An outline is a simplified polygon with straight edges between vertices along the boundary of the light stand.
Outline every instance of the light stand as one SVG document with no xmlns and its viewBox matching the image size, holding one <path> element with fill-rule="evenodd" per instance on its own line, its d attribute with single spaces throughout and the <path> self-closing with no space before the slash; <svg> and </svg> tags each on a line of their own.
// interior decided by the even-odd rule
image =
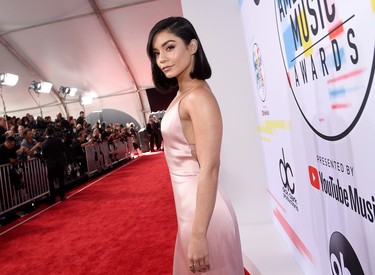
<svg viewBox="0 0 375 275">
<path fill-rule="evenodd" d="M 34 80 L 31 84 L 28 89 L 28 91 L 30 95 L 34 101 L 38 106 L 40 110 L 41 116 L 43 119 L 43 115 L 41 106 L 40 101 L 38 103 L 37 101 L 32 94 L 30 90 L 34 90 L 35 93 L 39 96 L 40 93 L 50 93 L 52 86 L 52 84 L 47 82 L 39 82 Z"/>
<path fill-rule="evenodd" d="M 37 101 L 32 94 L 30 90 L 31 90 L 31 87 L 29 87 L 28 91 L 30 95 L 39 108 L 40 110 L 41 117 L 43 118 L 43 114 L 42 109 L 40 104 L 41 103 Z M 37 92 L 35 92 L 38 96 L 39 98 L 39 93 Z"/>
</svg>

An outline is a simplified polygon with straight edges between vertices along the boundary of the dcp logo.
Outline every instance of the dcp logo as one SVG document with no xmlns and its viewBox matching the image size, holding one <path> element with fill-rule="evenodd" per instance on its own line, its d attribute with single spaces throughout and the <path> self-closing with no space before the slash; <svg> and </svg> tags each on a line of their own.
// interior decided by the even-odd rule
<svg viewBox="0 0 375 275">
<path fill-rule="evenodd" d="M 285 188 L 289 190 L 293 195 L 295 191 L 295 185 L 293 181 L 291 184 L 290 179 L 293 178 L 293 172 L 291 167 L 289 163 L 287 161 L 286 163 L 283 147 L 282 150 L 282 159 L 279 160 L 279 170 L 281 179 Z"/>
<path fill-rule="evenodd" d="M 365 275 L 359 260 L 353 248 L 347 239 L 339 232 L 334 232 L 331 237 L 329 246 L 330 250 L 330 260 L 331 270 L 333 275 L 347 275 L 351 274 L 356 275 Z"/>
</svg>

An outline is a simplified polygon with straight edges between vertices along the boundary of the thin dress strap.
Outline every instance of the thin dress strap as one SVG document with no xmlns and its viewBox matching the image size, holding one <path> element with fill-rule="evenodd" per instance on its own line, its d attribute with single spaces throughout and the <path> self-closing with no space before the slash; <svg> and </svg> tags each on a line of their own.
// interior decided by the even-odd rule
<svg viewBox="0 0 375 275">
<path fill-rule="evenodd" d="M 177 106 L 178 104 L 178 109 L 177 111 L 179 115 L 179 107 L 180 103 L 185 97 L 185 96 L 194 90 L 198 88 L 202 88 L 201 87 L 208 89 L 206 90 L 210 90 L 209 86 L 205 85 L 199 85 L 201 86 L 197 86 L 192 88 L 185 93 L 179 100 L 176 104 Z M 189 144 L 190 149 L 194 151 L 196 151 L 196 145 L 194 144 Z M 181 118 L 180 119 L 181 121 Z"/>
</svg>

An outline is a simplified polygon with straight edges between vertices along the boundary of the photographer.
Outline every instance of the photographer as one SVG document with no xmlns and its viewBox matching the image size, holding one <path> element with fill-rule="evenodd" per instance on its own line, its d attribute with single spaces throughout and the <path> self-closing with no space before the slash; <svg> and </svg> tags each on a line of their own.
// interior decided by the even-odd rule
<svg viewBox="0 0 375 275">
<path fill-rule="evenodd" d="M 11 136 L 8 136 L 3 144 L 0 145 L 0 165 L 9 163 L 14 164 L 18 163 L 17 156 L 17 154 L 21 154 L 23 149 L 21 149 L 21 148 L 17 150 L 15 137 Z"/>
<path fill-rule="evenodd" d="M 31 157 L 33 157 L 37 155 L 40 151 L 42 143 L 42 139 L 41 138 L 39 142 L 33 138 L 33 133 L 31 129 L 29 128 L 25 128 L 24 133 L 23 131 L 24 139 L 21 144 L 22 151 L 26 152 L 27 155 Z"/>
<path fill-rule="evenodd" d="M 94 128 L 91 136 L 91 140 L 95 143 L 101 143 L 102 141 L 101 135 L 98 128 Z"/>
<path fill-rule="evenodd" d="M 50 127 L 46 129 L 46 139 L 42 146 L 42 154 L 47 164 L 49 185 L 50 193 L 49 202 L 50 204 L 54 203 L 56 198 L 55 179 L 58 179 L 59 185 L 59 194 L 61 201 L 66 199 L 65 198 L 65 148 L 61 138 L 54 137 L 54 128 Z"/>
<path fill-rule="evenodd" d="M 87 172 L 87 162 L 86 158 L 85 147 L 94 144 L 94 143 L 91 139 L 88 141 L 86 141 L 86 135 L 85 131 L 80 131 L 77 136 L 73 141 L 71 147 L 71 154 L 74 161 L 78 163 L 80 167 L 83 172 Z"/>
<path fill-rule="evenodd" d="M 113 141 L 114 137 L 114 133 L 113 135 L 111 127 L 110 125 L 107 125 L 101 136 L 103 141 L 105 141 L 109 142 Z"/>
</svg>

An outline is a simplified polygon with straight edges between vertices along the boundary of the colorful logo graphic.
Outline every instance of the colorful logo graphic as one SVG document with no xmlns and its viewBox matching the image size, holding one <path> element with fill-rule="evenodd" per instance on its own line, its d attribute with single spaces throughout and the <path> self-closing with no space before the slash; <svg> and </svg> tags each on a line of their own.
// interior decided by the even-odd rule
<svg viewBox="0 0 375 275">
<path fill-rule="evenodd" d="M 318 170 L 314 167 L 313 166 L 309 166 L 308 168 L 309 172 L 309 176 L 311 185 L 317 189 L 320 190 L 320 186 Z"/>
<path fill-rule="evenodd" d="M 275 0 L 275 14 L 278 30 L 281 51 L 290 87 L 299 109 L 306 122 L 317 135 L 326 140 L 338 140 L 348 135 L 358 122 L 365 108 L 372 87 L 374 72 L 375 17 L 371 1 L 305 1 L 301 0 L 289 1 Z"/>
<path fill-rule="evenodd" d="M 349 242 L 344 235 L 339 232 L 334 232 L 331 236 L 329 247 L 330 253 L 330 262 L 331 270 L 333 275 L 345 274 L 349 274 L 364 275 L 364 272 L 362 268 L 361 264 L 353 248 Z"/>
<path fill-rule="evenodd" d="M 263 64 L 261 53 L 260 49 L 256 43 L 253 46 L 253 62 L 255 73 L 256 80 L 255 78 L 257 90 L 261 100 L 263 103 L 266 99 L 266 93 L 265 78 Z"/>
<path fill-rule="evenodd" d="M 363 190 L 353 186 L 349 184 L 346 184 L 340 181 L 339 178 L 333 176 L 333 174 L 324 173 L 323 171 L 318 171 L 314 166 L 308 166 L 308 170 L 311 186 L 318 190 L 320 190 L 324 196 L 335 201 L 353 212 L 358 214 L 359 217 L 371 223 L 375 223 L 375 196 L 365 192 Z"/>
<path fill-rule="evenodd" d="M 291 128 L 290 123 L 290 121 L 280 120 L 264 120 L 262 126 L 261 124 L 258 128 L 259 132 L 263 134 L 262 135 L 261 137 L 263 141 L 270 142 L 272 141 L 272 137 L 277 136 L 279 131 L 282 130 L 287 130 Z"/>
</svg>

